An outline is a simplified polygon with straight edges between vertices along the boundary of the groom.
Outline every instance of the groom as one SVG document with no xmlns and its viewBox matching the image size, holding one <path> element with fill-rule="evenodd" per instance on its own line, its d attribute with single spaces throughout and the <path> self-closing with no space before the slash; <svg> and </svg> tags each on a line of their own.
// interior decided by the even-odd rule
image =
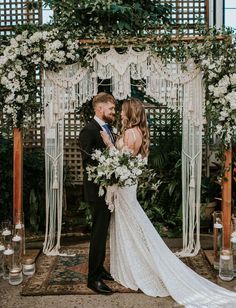
<svg viewBox="0 0 236 308">
<path fill-rule="evenodd" d="M 90 155 L 95 149 L 103 150 L 106 147 L 99 132 L 103 130 L 108 133 L 113 143 L 114 143 L 114 137 L 109 127 L 109 125 L 115 120 L 115 100 L 113 96 L 103 92 L 101 92 L 94 97 L 92 102 L 95 115 L 93 119 L 81 131 L 79 137 L 79 144 L 81 149 L 84 173 L 84 196 L 90 207 L 92 215 L 92 226 L 90 242 L 89 261 L 88 283 L 87 286 L 91 289 L 98 293 L 105 294 L 112 294 L 112 291 L 102 280 L 113 280 L 112 276 L 105 269 L 103 265 L 105 259 L 106 243 L 107 234 L 110 220 L 110 212 L 103 196 L 102 197 L 98 196 L 99 186 L 91 181 L 88 181 L 88 175 L 87 177 L 86 166 L 95 164 Z"/>
</svg>

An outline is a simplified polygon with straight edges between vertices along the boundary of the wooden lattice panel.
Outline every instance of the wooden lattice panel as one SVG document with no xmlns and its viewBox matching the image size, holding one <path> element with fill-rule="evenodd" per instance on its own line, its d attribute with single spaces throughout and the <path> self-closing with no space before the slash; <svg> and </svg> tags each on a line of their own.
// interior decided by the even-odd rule
<svg viewBox="0 0 236 308">
<path fill-rule="evenodd" d="M 12 26 L 31 23 L 40 23 L 41 25 L 42 19 L 42 0 L 35 1 L 19 0 L 0 0 L 0 35 L 12 35 Z"/>
<path fill-rule="evenodd" d="M 65 122 L 64 129 L 64 163 L 66 175 L 67 176 L 66 181 L 70 183 L 77 184 L 82 183 L 83 179 L 82 159 L 78 144 L 78 139 L 79 133 L 81 129 L 84 125 L 80 120 L 76 114 L 77 113 L 69 113 L 65 115 L 64 124 Z"/>
<path fill-rule="evenodd" d="M 202 24 L 208 25 L 209 21 L 209 16 L 208 18 L 209 10 L 209 0 L 162 0 L 160 1 L 164 4 L 171 4 L 173 8 L 173 11 L 171 16 L 176 25 L 177 29 L 180 25 L 187 24 L 187 30 L 185 31 L 185 35 L 195 35 L 198 33 L 196 28 L 196 24 L 199 22 Z M 173 31 L 177 33 L 177 30 Z"/>
<path fill-rule="evenodd" d="M 44 129 L 41 125 L 41 115 L 39 114 L 38 113 L 37 118 L 36 125 L 28 130 L 27 131 L 24 135 L 24 147 L 27 148 L 35 148 L 44 147 L 44 139 L 45 141 L 44 134 Z"/>
<path fill-rule="evenodd" d="M 149 122 L 150 140 L 153 145 L 157 144 L 160 139 L 165 139 L 172 136 L 181 134 L 181 121 L 179 113 L 165 106 L 145 106 L 145 108 L 147 112 L 148 122 Z"/>
</svg>

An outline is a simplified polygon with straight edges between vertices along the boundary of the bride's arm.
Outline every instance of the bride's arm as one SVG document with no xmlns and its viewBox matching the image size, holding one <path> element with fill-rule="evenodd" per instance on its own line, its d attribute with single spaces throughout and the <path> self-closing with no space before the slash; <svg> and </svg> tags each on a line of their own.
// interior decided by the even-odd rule
<svg viewBox="0 0 236 308">
<path fill-rule="evenodd" d="M 110 136 L 108 135 L 109 134 L 103 131 L 100 131 L 101 136 L 103 140 L 103 141 L 107 147 L 111 148 L 115 148 L 115 147 L 111 141 Z"/>
</svg>

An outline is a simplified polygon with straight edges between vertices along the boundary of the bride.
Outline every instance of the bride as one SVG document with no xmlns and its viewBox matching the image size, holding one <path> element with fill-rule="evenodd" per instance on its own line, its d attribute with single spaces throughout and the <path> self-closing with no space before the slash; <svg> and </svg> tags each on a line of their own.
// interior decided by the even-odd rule
<svg viewBox="0 0 236 308">
<path fill-rule="evenodd" d="M 205 279 L 197 274 L 176 257 L 166 245 L 148 218 L 137 200 L 136 195 L 137 185 L 123 187 L 118 187 L 115 193 L 117 202 L 111 217 L 110 230 L 110 270 L 114 280 L 126 287 L 135 290 L 139 289 L 147 295 L 164 297 L 170 295 L 177 302 L 187 307 L 236 307 L 236 293 L 227 290 Z M 120 151 L 124 148 L 129 148 L 135 156 L 140 153 L 144 156 L 148 156 L 149 137 L 145 112 L 144 108 L 141 102 L 137 98 L 132 98 L 123 102 L 121 115 L 122 123 L 122 137 L 116 141 L 116 146 Z M 105 132 L 101 132 L 104 143 L 109 147 L 114 147 L 109 137 Z"/>
</svg>

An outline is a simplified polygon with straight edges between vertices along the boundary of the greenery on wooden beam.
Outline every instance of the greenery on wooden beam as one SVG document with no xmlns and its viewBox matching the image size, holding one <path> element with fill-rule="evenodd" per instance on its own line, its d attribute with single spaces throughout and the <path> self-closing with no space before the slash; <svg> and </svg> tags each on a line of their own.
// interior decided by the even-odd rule
<svg viewBox="0 0 236 308">
<path fill-rule="evenodd" d="M 57 27 L 72 30 L 76 29 L 80 37 L 87 38 L 121 36 L 142 36 L 148 33 L 150 28 L 154 29 L 164 24 L 170 24 L 172 7 L 168 4 L 163 5 L 160 0 L 142 0 L 138 1 L 130 0 L 76 0 L 46 0 L 45 4 L 49 6 L 54 12 L 54 23 Z"/>
</svg>

